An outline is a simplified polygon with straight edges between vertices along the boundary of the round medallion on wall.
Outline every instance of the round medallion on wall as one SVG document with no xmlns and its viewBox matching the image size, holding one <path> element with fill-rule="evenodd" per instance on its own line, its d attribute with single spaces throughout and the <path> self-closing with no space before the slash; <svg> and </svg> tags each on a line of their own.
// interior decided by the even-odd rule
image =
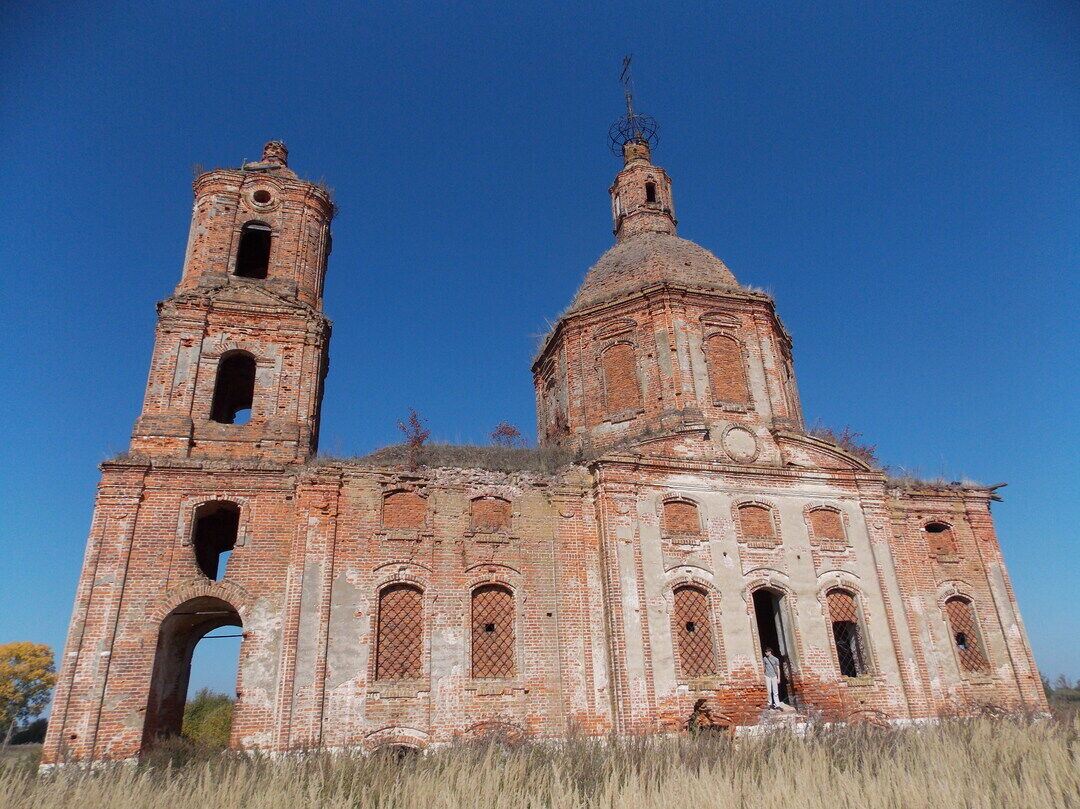
<svg viewBox="0 0 1080 809">
<path fill-rule="evenodd" d="M 722 445 L 726 453 L 734 460 L 741 463 L 753 461 L 758 455 L 758 445 L 755 437 L 748 429 L 738 426 L 730 426 L 724 434 L 722 440 Z"/>
</svg>

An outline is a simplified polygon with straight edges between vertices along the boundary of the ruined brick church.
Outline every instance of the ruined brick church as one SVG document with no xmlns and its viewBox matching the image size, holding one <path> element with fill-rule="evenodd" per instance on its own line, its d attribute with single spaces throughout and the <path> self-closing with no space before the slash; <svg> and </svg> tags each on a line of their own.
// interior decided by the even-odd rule
<svg viewBox="0 0 1080 809">
<path fill-rule="evenodd" d="M 200 174 L 181 280 L 161 304 L 145 398 L 127 453 L 104 464 L 45 749 L 45 762 L 133 758 L 180 730 L 194 646 L 221 627 L 242 633 L 232 737 L 233 747 L 259 750 L 417 748 L 497 734 L 518 737 L 684 732 L 692 716 L 733 728 L 767 721 L 761 650 L 770 646 L 781 659 L 782 716 L 848 721 L 907 721 L 986 705 L 1042 711 L 1046 703 L 991 519 L 992 487 L 894 482 L 850 448 L 806 432 L 787 333 L 768 294 L 742 287 L 725 264 L 705 248 L 677 236 L 671 178 L 653 162 L 647 136 L 617 142 L 623 163 L 610 190 L 616 243 L 595 262 L 533 362 L 540 449 L 517 454 L 568 458 L 562 466 L 499 471 L 462 465 L 315 458 L 331 330 L 322 305 L 334 207 L 326 189 L 290 171 L 284 144 L 269 142 L 260 161 Z"/>
</svg>

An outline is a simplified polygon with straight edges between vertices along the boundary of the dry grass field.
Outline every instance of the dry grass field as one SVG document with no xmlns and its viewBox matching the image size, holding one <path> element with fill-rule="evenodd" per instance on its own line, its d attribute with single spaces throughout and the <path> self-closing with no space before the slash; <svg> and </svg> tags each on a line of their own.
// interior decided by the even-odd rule
<svg viewBox="0 0 1080 809">
<path fill-rule="evenodd" d="M 1011 809 L 1080 807 L 1080 719 L 1068 721 L 952 720 L 918 729 L 818 728 L 799 738 L 782 731 L 730 741 L 723 737 L 672 738 L 609 742 L 574 741 L 564 744 L 447 748 L 398 760 L 390 756 L 317 756 L 275 761 L 216 756 L 179 765 L 156 761 L 137 766 L 116 765 L 93 771 L 69 769 L 38 776 L 29 762 L 0 764 L 0 806 L 10 809 L 358 809 L 558 808 L 597 807 L 652 809 L 727 807 L 746 809 Z"/>
</svg>

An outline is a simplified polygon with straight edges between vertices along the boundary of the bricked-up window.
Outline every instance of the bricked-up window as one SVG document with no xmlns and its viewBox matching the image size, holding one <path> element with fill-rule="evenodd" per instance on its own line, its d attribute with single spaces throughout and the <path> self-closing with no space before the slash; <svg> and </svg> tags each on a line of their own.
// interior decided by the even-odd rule
<svg viewBox="0 0 1080 809">
<path fill-rule="evenodd" d="M 700 538 L 701 532 L 701 525 L 698 509 L 695 503 L 685 500 L 667 500 L 662 505 L 662 518 L 661 522 L 662 536 L 670 538 Z"/>
<path fill-rule="evenodd" d="M 820 508 L 811 511 L 809 517 L 813 539 L 816 544 L 830 546 L 845 545 L 846 541 L 843 523 L 840 513 L 832 509 Z"/>
<path fill-rule="evenodd" d="M 500 585 L 486 585 L 474 589 L 472 595 L 472 677 L 477 678 L 500 678 L 511 677 L 515 675 L 514 654 L 514 598 L 510 590 Z"/>
<path fill-rule="evenodd" d="M 471 527 L 473 531 L 484 533 L 491 533 L 504 532 L 509 529 L 511 512 L 510 504 L 506 499 L 490 496 L 486 496 L 473 499 L 470 504 L 471 520 Z"/>
<path fill-rule="evenodd" d="M 404 491 L 388 493 L 384 498 L 383 505 L 383 527 L 392 530 L 423 530 L 426 521 L 427 503 L 425 498 L 414 492 Z"/>
<path fill-rule="evenodd" d="M 850 592 L 840 589 L 834 589 L 827 592 L 826 597 L 838 663 L 841 673 L 847 677 L 860 677 L 868 672 L 862 629 L 856 600 Z"/>
<path fill-rule="evenodd" d="M 965 598 L 957 596 L 948 599 L 945 604 L 953 644 L 957 652 L 961 669 L 970 672 L 985 672 L 990 667 L 984 651 L 972 601 Z"/>
<path fill-rule="evenodd" d="M 714 401 L 719 402 L 744 405 L 751 403 L 745 364 L 741 345 L 734 338 L 716 333 L 705 340 L 705 353 L 709 379 Z"/>
<path fill-rule="evenodd" d="M 240 237 L 235 267 L 235 275 L 246 278 L 257 279 L 263 279 L 267 278 L 272 236 L 272 232 L 269 226 L 261 222 L 249 222 L 243 226 Z"/>
<path fill-rule="evenodd" d="M 392 679 L 414 679 L 422 677 L 423 635 L 423 593 L 417 586 L 401 584 L 389 586 L 380 592 L 378 605 L 376 663 L 376 678 L 381 680 Z"/>
<path fill-rule="evenodd" d="M 924 529 L 927 536 L 929 551 L 931 555 L 953 555 L 957 553 L 955 538 L 951 527 L 945 523 L 933 522 L 926 525 Z"/>
<path fill-rule="evenodd" d="M 716 670 L 712 625 L 707 594 L 696 586 L 682 586 L 674 590 L 674 623 L 677 657 L 681 674 L 684 678 L 692 678 L 715 674 Z"/>
<path fill-rule="evenodd" d="M 617 343 L 602 351 L 602 367 L 606 406 L 609 413 L 614 413 L 641 406 L 642 399 L 637 369 L 635 348 L 630 343 Z"/>
<path fill-rule="evenodd" d="M 192 545 L 197 565 L 205 576 L 212 580 L 216 580 L 224 573 L 225 561 L 235 546 L 238 533 L 240 510 L 238 505 L 229 501 L 212 501 L 199 505 L 195 511 L 192 529 Z"/>
<path fill-rule="evenodd" d="M 777 541 L 775 525 L 772 512 L 769 508 L 756 504 L 749 503 L 738 506 L 738 517 L 741 534 L 745 540 L 753 542 L 766 542 L 773 543 Z"/>
</svg>

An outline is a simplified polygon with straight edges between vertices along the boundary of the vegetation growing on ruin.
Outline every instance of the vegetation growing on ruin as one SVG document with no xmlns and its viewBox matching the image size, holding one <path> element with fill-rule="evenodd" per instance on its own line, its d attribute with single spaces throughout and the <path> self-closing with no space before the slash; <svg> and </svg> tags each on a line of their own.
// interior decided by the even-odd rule
<svg viewBox="0 0 1080 809">
<path fill-rule="evenodd" d="M 70 767 L 39 776 L 29 765 L 0 764 L 0 804 L 11 809 L 110 809 L 121 805 L 127 809 L 268 809 L 280 807 L 403 808 L 524 807 L 670 809 L 674 807 L 729 807 L 743 809 L 939 809 L 943 807 L 1075 807 L 1080 788 L 1080 719 L 1071 722 L 981 718 L 906 729 L 857 726 L 843 728 L 813 727 L 802 739 L 782 730 L 729 740 L 726 736 L 642 738 L 619 741 L 572 741 L 561 746 L 532 744 L 446 747 L 427 754 L 326 755 L 273 760 L 241 758 L 236 754 L 166 764 L 161 756 L 137 767 L 114 765 L 94 770 Z"/>
</svg>

